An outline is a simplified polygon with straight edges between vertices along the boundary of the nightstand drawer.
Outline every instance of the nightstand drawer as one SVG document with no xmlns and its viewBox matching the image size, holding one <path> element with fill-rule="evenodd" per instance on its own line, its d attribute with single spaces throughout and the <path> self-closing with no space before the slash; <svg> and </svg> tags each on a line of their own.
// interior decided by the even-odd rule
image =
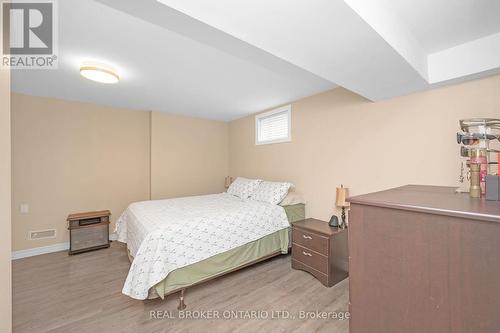
<svg viewBox="0 0 500 333">
<path fill-rule="evenodd" d="M 293 228 L 292 238 L 292 242 L 307 248 L 324 255 L 328 255 L 328 245 L 329 239 L 326 237 L 320 236 L 316 234 L 307 232 L 297 228 Z"/>
<path fill-rule="evenodd" d="M 328 287 L 330 287 L 333 285 L 329 282 L 328 275 L 320 272 L 306 265 L 299 261 L 292 259 L 292 267 L 293 269 L 297 269 L 305 271 L 311 274 L 316 278 L 324 285 Z"/>
<path fill-rule="evenodd" d="M 293 243 L 292 246 L 292 259 L 300 262 L 324 274 L 328 274 L 328 259 L 327 257 L 303 247 Z"/>
</svg>

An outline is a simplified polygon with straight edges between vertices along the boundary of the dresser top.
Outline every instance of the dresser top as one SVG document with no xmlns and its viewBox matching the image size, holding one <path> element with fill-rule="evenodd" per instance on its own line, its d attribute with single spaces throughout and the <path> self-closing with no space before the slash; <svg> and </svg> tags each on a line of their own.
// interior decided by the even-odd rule
<svg viewBox="0 0 500 333">
<path fill-rule="evenodd" d="M 77 213 L 68 215 L 67 220 L 68 221 L 73 221 L 78 220 L 95 218 L 109 216 L 112 214 L 109 210 L 104 210 L 102 211 L 96 211 L 81 213 Z"/>
<path fill-rule="evenodd" d="M 306 219 L 292 223 L 293 227 L 305 230 L 314 232 L 328 236 L 330 236 L 343 231 L 346 229 L 341 229 L 337 227 L 330 227 L 328 222 L 323 221 L 311 218 Z"/>
<path fill-rule="evenodd" d="M 485 221 L 500 222 L 500 201 L 487 201 L 483 198 L 470 198 L 469 193 L 455 193 L 456 188 L 452 187 L 413 185 L 407 185 L 401 187 L 373 193 L 351 197 L 347 200 L 353 204 L 358 204 L 413 211 L 452 216 Z"/>
</svg>

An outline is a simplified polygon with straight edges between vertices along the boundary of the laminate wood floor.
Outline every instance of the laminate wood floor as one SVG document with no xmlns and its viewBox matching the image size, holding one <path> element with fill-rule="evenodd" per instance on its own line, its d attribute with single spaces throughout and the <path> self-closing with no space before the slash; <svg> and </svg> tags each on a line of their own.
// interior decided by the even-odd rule
<svg viewBox="0 0 500 333">
<path fill-rule="evenodd" d="M 348 320 L 331 319 L 299 319 L 300 311 L 306 311 L 316 316 L 315 310 L 331 316 L 333 312 L 345 312 L 348 308 L 348 278 L 331 288 L 326 288 L 308 273 L 291 269 L 289 255 L 274 258 L 187 290 L 185 315 L 217 314 L 222 318 L 202 319 L 184 319 L 176 309 L 178 301 L 177 295 L 170 296 L 165 300 L 160 299 L 143 301 L 134 300 L 122 294 L 121 290 L 130 265 L 124 245 L 113 241 L 111 248 L 68 257 L 65 251 L 13 261 L 13 329 L 14 333 L 29 332 L 61 332 L 65 333 L 88 332 L 213 332 L 348 332 Z M 151 319 L 151 311 L 165 311 L 156 314 L 164 319 Z M 239 319 L 223 319 L 229 315 L 239 315 Z M 273 318 L 280 314 L 296 318 Z"/>
</svg>

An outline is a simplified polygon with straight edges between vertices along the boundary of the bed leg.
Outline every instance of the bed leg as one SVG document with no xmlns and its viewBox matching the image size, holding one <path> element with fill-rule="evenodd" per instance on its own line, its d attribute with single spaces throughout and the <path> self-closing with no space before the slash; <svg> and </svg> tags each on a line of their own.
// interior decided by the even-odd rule
<svg viewBox="0 0 500 333">
<path fill-rule="evenodd" d="M 181 289 L 179 297 L 179 304 L 177 309 L 180 311 L 185 309 L 186 308 L 186 304 L 184 303 L 184 299 L 185 289 Z"/>
</svg>

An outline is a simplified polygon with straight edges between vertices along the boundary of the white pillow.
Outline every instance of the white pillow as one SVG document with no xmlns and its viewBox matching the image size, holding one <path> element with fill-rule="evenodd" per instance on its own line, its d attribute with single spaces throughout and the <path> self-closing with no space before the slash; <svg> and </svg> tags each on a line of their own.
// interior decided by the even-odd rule
<svg viewBox="0 0 500 333">
<path fill-rule="evenodd" d="M 276 182 L 262 181 L 254 192 L 251 196 L 251 199 L 254 200 L 268 202 L 272 204 L 278 204 L 284 199 L 288 192 L 292 184 L 287 182 Z"/>
<path fill-rule="evenodd" d="M 289 192 L 286 196 L 280 203 L 281 206 L 286 206 L 300 204 L 304 204 L 306 203 L 304 198 L 302 194 L 297 193 Z"/>
<path fill-rule="evenodd" d="M 240 198 L 245 199 L 249 198 L 253 193 L 258 186 L 261 180 L 255 179 L 249 179 L 241 177 L 237 177 L 229 187 L 227 191 L 228 194 L 231 194 Z"/>
</svg>

